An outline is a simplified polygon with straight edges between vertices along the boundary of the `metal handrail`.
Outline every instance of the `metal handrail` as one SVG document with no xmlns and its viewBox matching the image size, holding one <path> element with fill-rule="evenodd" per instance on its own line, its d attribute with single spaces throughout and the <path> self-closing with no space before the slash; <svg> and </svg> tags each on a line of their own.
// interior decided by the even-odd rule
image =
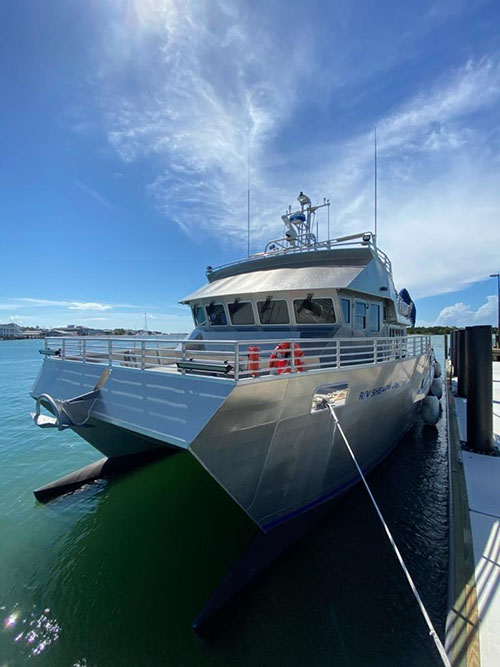
<svg viewBox="0 0 500 667">
<path fill-rule="evenodd" d="M 286 237 L 275 239 L 266 244 L 264 252 L 256 253 L 245 258 L 207 269 L 207 275 L 210 275 L 220 270 L 233 267 L 251 261 L 256 261 L 271 257 L 301 253 L 329 250 L 339 247 L 357 246 L 370 247 L 382 262 L 392 277 L 392 264 L 388 256 L 373 243 L 372 238 L 368 241 L 362 241 L 363 237 L 373 233 L 369 232 L 364 232 L 344 237 L 318 242 L 286 247 L 284 244 L 289 242 Z M 273 244 L 277 245 L 273 250 L 268 248 Z"/>
<path fill-rule="evenodd" d="M 365 365 L 371 365 L 420 356 L 430 350 L 431 345 L 429 336 L 410 336 L 406 337 L 373 337 L 286 339 L 280 343 L 288 343 L 288 350 L 276 352 L 277 339 L 215 340 L 168 339 L 160 338 L 141 339 L 126 337 L 58 337 L 45 339 L 45 350 L 51 359 L 119 366 L 151 371 L 212 375 L 237 380 L 267 376 L 278 372 L 277 367 L 281 368 L 281 372 L 305 372 Z M 258 347 L 258 368 L 250 357 Z M 270 355 L 278 356 L 279 363 Z M 300 346 L 300 354 L 296 345 Z"/>
</svg>

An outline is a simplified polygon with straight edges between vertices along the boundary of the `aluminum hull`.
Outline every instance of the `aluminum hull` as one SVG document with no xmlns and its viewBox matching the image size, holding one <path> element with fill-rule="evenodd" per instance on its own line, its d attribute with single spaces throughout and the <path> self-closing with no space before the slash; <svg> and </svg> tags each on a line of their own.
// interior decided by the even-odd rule
<svg viewBox="0 0 500 667">
<path fill-rule="evenodd" d="M 333 422 L 328 410 L 311 414 L 311 401 L 316 388 L 323 384 L 348 385 L 347 401 L 336 411 L 363 470 L 369 471 L 386 455 L 413 424 L 419 399 L 423 397 L 430 375 L 429 355 L 381 363 L 237 381 L 217 378 L 204 378 L 123 368 L 114 370 L 88 424 L 74 430 L 105 455 L 112 458 L 164 447 L 188 450 L 262 530 L 266 531 L 344 492 L 358 481 L 355 469 L 338 434 L 333 434 Z M 99 365 L 47 359 L 44 363 L 32 393 L 35 397 L 44 392 L 63 398 L 92 385 L 100 371 Z"/>
</svg>

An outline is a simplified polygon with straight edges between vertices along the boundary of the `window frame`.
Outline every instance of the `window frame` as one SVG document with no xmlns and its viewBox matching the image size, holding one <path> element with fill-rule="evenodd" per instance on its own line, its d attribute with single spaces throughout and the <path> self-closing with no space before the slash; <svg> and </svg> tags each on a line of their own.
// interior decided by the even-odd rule
<svg viewBox="0 0 500 667">
<path fill-rule="evenodd" d="M 367 315 L 368 305 L 367 301 L 356 299 L 354 302 L 354 329 L 358 331 L 367 332 L 367 321 L 368 319 Z M 357 315 L 357 304 L 363 305 L 365 311 L 364 315 Z M 364 327 L 357 327 L 357 317 L 364 317 Z"/>
<path fill-rule="evenodd" d="M 208 320 L 208 316 L 203 304 L 193 304 L 195 305 L 191 305 L 191 309 L 194 322 L 195 326 L 206 326 L 209 324 Z M 196 318 L 195 311 L 200 308 L 204 315 L 204 319 L 203 323 L 198 323 Z"/>
<path fill-rule="evenodd" d="M 308 300 L 308 296 L 304 297 L 291 298 L 292 311 L 294 318 L 295 324 L 302 326 L 330 326 L 337 323 L 337 315 L 335 306 L 335 302 L 333 298 L 329 296 L 323 296 L 311 297 L 310 301 L 330 301 L 333 314 L 333 320 L 325 322 L 300 322 L 297 317 L 298 314 L 295 306 L 296 302 L 302 303 Z"/>
<path fill-rule="evenodd" d="M 256 322 L 255 312 L 254 307 L 254 303 L 250 300 L 234 300 L 231 302 L 227 302 L 227 309 L 229 317 L 229 320 L 232 326 L 255 326 Z M 231 306 L 236 304 L 241 306 L 249 304 L 251 312 L 253 321 L 249 323 L 243 324 L 235 324 L 232 317 L 231 310 Z"/>
<path fill-rule="evenodd" d="M 340 299 L 340 303 L 342 315 L 343 323 L 347 325 L 352 325 L 352 302 L 351 298 L 347 297 L 342 297 L 341 295 Z M 348 309 L 348 319 L 345 318 L 345 314 L 343 306 L 343 302 L 347 303 Z"/>
<path fill-rule="evenodd" d="M 278 302 L 279 301 L 284 302 L 286 306 L 287 318 L 287 322 L 263 323 L 261 319 L 261 312 L 259 304 L 265 304 L 268 300 L 267 298 L 260 300 L 255 299 L 256 309 L 257 307 L 258 322 L 260 326 L 282 326 L 286 324 L 291 324 L 290 309 L 288 299 L 282 298 L 276 299 L 270 298 L 270 302 L 274 301 Z"/>
<path fill-rule="evenodd" d="M 372 302 L 368 303 L 368 307 L 367 326 L 368 324 L 367 331 L 370 333 L 379 333 L 381 330 L 381 312 L 380 303 Z M 370 312 L 372 307 L 377 309 L 378 313 L 378 325 L 377 329 L 372 329 L 370 319 L 371 319 Z"/>
<path fill-rule="evenodd" d="M 228 314 L 226 310 L 224 302 L 212 302 L 214 303 L 205 304 L 205 311 L 207 315 L 207 322 L 209 326 L 213 327 L 217 327 L 228 326 Z M 211 317 L 208 310 L 210 307 L 214 307 L 216 306 L 221 306 L 224 314 L 225 320 L 226 320 L 224 324 L 212 324 Z"/>
</svg>

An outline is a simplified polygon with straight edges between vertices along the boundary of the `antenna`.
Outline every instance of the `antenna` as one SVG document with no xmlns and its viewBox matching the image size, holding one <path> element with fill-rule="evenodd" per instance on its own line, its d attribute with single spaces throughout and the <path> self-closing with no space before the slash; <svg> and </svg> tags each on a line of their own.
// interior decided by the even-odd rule
<svg viewBox="0 0 500 667">
<path fill-rule="evenodd" d="M 250 255 L 250 136 L 248 133 L 247 138 L 247 257 L 251 256 Z"/>
<path fill-rule="evenodd" d="M 377 161 L 377 128 L 375 125 L 374 132 L 374 237 L 375 247 L 377 244 L 378 220 L 377 219 L 377 199 L 378 195 L 377 188 L 378 168 Z"/>
<path fill-rule="evenodd" d="M 327 224 L 328 234 L 327 239 L 329 242 L 330 238 L 330 207 L 328 204 L 327 215 Z"/>
<path fill-rule="evenodd" d="M 147 318 L 147 314 L 145 311 L 144 315 L 145 321 L 144 319 L 145 325 L 145 332 L 148 333 L 148 325 Z"/>
</svg>

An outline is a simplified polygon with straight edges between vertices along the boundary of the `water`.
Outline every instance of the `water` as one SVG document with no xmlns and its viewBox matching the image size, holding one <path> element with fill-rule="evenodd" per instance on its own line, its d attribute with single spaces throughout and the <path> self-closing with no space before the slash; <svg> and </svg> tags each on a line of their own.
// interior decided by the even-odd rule
<svg viewBox="0 0 500 667">
<path fill-rule="evenodd" d="M 38 341 L 0 341 L 1 424 L 0 443 L 0 666 L 96 667 L 142 665 L 208 666 L 247 665 L 423 666 L 441 664 L 415 602 L 364 489 L 358 486 L 314 528 L 308 537 L 286 553 L 260 577 L 207 635 L 199 638 L 190 630 L 190 623 L 238 553 L 251 538 L 255 529 L 212 480 L 208 479 L 188 455 L 178 454 L 110 482 L 99 482 L 43 506 L 35 501 L 31 490 L 100 457 L 73 433 L 36 429 L 28 416 L 34 405 L 28 394 L 41 362 Z M 442 634 L 446 610 L 448 554 L 447 499 L 447 463 L 444 419 L 437 429 L 417 425 L 368 479 L 438 631 Z M 435 337 L 436 348 L 443 337 Z"/>
</svg>

